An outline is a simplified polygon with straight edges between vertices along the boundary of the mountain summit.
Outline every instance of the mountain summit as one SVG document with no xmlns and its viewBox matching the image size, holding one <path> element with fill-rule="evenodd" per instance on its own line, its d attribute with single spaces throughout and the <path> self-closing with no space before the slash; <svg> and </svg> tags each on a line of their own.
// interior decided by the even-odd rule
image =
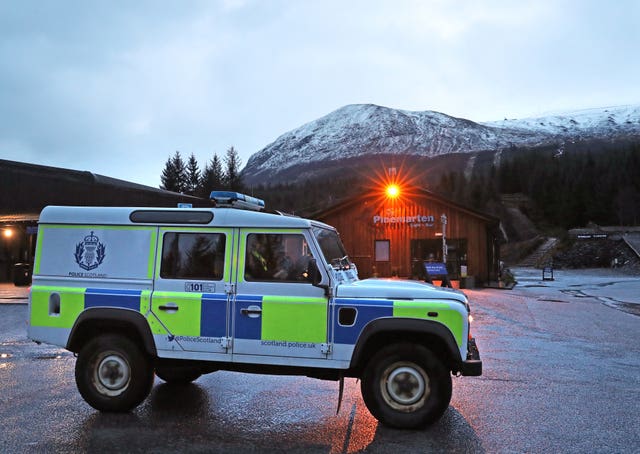
<svg viewBox="0 0 640 454">
<path fill-rule="evenodd" d="M 465 154 L 489 151 L 498 152 L 505 149 L 562 146 L 567 142 L 640 140 L 640 105 L 592 109 L 561 113 L 543 117 L 478 123 L 433 111 L 406 111 L 369 104 L 346 105 L 327 115 L 284 134 L 250 158 L 243 172 L 244 181 L 249 184 L 270 184 L 275 180 L 295 181 L 320 175 L 323 169 L 341 162 L 380 156 L 411 156 L 430 158 L 452 154 Z"/>
</svg>

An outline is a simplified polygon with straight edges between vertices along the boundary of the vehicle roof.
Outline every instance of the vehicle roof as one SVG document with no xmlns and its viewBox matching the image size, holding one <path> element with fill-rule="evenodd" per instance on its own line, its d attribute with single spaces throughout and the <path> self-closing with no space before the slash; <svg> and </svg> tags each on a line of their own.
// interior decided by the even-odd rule
<svg viewBox="0 0 640 454">
<path fill-rule="evenodd" d="M 139 207 L 88 207 L 66 206 L 47 206 L 42 211 L 39 218 L 39 224 L 63 224 L 76 225 L 80 224 L 109 225 L 153 226 L 162 225 L 198 227 L 247 227 L 288 228 L 308 228 L 312 226 L 317 226 L 333 229 L 333 227 L 318 221 L 292 216 L 231 208 L 161 208 Z M 213 219 L 209 222 L 184 223 L 180 222 L 133 222 L 130 217 L 133 212 L 150 212 L 167 213 L 168 217 L 175 213 L 181 214 L 186 212 L 197 213 L 213 213 Z"/>
</svg>

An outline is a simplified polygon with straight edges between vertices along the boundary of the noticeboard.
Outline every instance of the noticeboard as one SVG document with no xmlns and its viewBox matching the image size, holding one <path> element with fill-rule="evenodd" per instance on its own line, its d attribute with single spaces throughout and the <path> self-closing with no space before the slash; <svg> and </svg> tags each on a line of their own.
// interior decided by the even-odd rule
<svg viewBox="0 0 640 454">
<path fill-rule="evenodd" d="M 426 282 L 432 283 L 432 278 L 441 279 L 441 287 L 451 287 L 451 283 L 447 271 L 446 264 L 441 262 L 422 262 L 427 276 Z"/>
<path fill-rule="evenodd" d="M 440 262 L 424 262 L 424 267 L 427 274 L 431 276 L 442 275 L 446 275 L 448 274 L 445 263 Z"/>
</svg>

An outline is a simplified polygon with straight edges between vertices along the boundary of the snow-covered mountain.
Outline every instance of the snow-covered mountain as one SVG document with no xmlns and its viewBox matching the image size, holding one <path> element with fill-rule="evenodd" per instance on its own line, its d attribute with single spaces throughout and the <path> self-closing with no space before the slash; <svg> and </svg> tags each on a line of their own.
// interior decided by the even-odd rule
<svg viewBox="0 0 640 454">
<path fill-rule="evenodd" d="M 367 104 L 345 106 L 327 115 L 284 134 L 250 158 L 243 172 L 244 179 L 248 184 L 272 183 L 277 180 L 293 181 L 318 173 L 321 169 L 343 161 L 380 155 L 413 156 L 431 158 L 449 154 L 472 153 L 518 148 L 533 148 L 596 140 L 603 141 L 640 140 L 640 105 L 599 108 L 554 114 L 544 117 L 507 120 L 479 123 L 432 111 L 414 112 Z"/>
</svg>

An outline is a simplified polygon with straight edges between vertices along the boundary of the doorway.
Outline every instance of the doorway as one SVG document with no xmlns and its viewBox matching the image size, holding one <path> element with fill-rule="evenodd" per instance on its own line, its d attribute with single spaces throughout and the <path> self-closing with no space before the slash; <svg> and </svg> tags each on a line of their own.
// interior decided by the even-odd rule
<svg viewBox="0 0 640 454">
<path fill-rule="evenodd" d="M 411 269 L 413 278 L 422 279 L 424 273 L 422 265 L 422 261 L 427 261 L 442 262 L 442 239 L 412 239 L 410 245 Z M 455 239 L 447 238 L 447 258 L 446 262 L 447 270 L 450 279 L 459 279 L 461 267 L 467 265 L 467 239 Z"/>
</svg>

